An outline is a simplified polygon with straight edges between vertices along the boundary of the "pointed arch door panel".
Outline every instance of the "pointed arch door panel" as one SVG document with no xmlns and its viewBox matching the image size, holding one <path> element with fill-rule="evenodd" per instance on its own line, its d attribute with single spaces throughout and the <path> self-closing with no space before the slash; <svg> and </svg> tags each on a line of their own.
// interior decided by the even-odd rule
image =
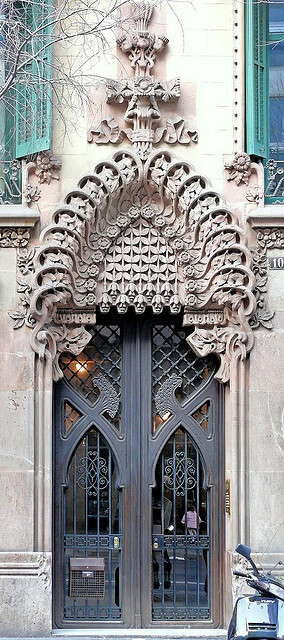
<svg viewBox="0 0 284 640">
<path fill-rule="evenodd" d="M 56 626 L 68 628 L 115 626 L 149 627 L 164 624 L 176 626 L 185 622 L 208 625 L 220 622 L 219 582 L 221 573 L 222 519 L 221 508 L 222 490 L 222 458 L 220 454 L 222 422 L 221 390 L 214 378 L 216 364 L 212 358 L 199 359 L 188 346 L 186 330 L 175 320 L 151 315 L 119 317 L 107 315 L 98 317 L 98 324 L 92 329 L 93 339 L 77 359 L 67 353 L 60 357 L 65 376 L 55 387 L 54 454 L 54 617 Z"/>
</svg>

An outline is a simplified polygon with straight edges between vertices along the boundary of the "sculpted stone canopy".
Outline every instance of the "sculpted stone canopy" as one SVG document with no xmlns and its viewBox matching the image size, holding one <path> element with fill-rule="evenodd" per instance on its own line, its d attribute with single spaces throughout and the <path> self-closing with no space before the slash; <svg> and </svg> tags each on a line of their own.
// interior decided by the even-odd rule
<svg viewBox="0 0 284 640">
<path fill-rule="evenodd" d="M 63 204 L 54 212 L 51 223 L 41 234 L 39 249 L 35 251 L 23 250 L 19 260 L 23 310 L 11 315 L 16 319 L 16 328 L 25 323 L 32 328 L 31 345 L 40 358 L 52 358 L 54 365 L 54 379 L 61 377 L 58 359 L 63 350 L 79 354 L 92 337 L 84 325 L 95 322 L 95 308 L 106 314 L 112 307 L 125 314 L 130 306 L 139 314 L 149 307 L 157 315 L 167 308 L 172 315 L 183 311 L 184 324 L 194 327 L 187 339 L 191 347 L 200 357 L 215 352 L 221 360 L 217 378 L 222 381 L 229 380 L 232 358 L 244 359 L 254 343 L 249 320 L 255 311 L 254 277 L 250 268 L 251 256 L 244 243 L 244 232 L 239 226 L 235 215 L 229 211 L 221 195 L 213 191 L 209 180 L 196 173 L 193 167 L 167 151 L 152 152 L 145 163 L 136 152 L 123 150 L 114 154 L 111 159 L 96 166 L 94 171 L 79 180 L 77 188 L 67 195 Z"/>
</svg>

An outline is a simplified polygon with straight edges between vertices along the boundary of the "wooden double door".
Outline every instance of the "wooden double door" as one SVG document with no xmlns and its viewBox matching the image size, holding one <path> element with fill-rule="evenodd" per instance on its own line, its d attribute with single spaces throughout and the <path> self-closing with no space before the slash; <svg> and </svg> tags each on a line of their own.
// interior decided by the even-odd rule
<svg viewBox="0 0 284 640">
<path fill-rule="evenodd" d="M 54 420 L 54 551 L 53 555 L 54 621 L 56 626 L 68 628 L 177 626 L 218 624 L 220 620 L 220 576 L 222 569 L 223 541 L 222 392 L 214 377 L 216 362 L 210 358 L 199 359 L 187 344 L 187 331 L 178 318 L 148 315 L 107 316 L 98 316 L 96 325 L 91 328 L 92 340 L 78 358 L 66 353 L 60 357 L 65 377 L 55 385 Z"/>
</svg>

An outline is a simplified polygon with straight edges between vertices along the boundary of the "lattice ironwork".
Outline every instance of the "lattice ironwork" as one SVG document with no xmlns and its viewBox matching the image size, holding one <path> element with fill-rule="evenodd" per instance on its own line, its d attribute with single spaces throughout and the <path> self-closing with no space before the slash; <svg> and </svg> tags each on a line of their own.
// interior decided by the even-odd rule
<svg viewBox="0 0 284 640">
<path fill-rule="evenodd" d="M 119 415 L 121 388 L 121 358 L 120 327 L 116 325 L 99 325 L 91 330 L 93 336 L 91 341 L 80 355 L 76 357 L 66 354 L 62 355 L 60 363 L 65 377 L 75 390 L 94 405 L 99 399 L 103 402 L 101 411 L 115 426 L 119 426 L 120 415 Z"/>
<path fill-rule="evenodd" d="M 173 398 L 182 403 L 193 393 L 204 385 L 213 374 L 215 370 L 215 364 L 213 359 L 209 357 L 200 359 L 191 349 L 186 341 L 187 334 L 183 329 L 178 330 L 174 325 L 161 325 L 154 325 L 153 331 L 152 354 L 152 366 L 154 426 L 154 431 L 173 414 L 174 410 Z"/>
<path fill-rule="evenodd" d="M 2 161 L 1 159 L 0 164 L 0 205 L 11 204 L 21 204 L 22 200 L 21 179 L 21 162 L 18 160 Z"/>
<path fill-rule="evenodd" d="M 268 160 L 265 166 L 266 180 L 265 198 L 268 200 L 271 198 L 275 203 L 275 198 L 279 198 L 279 203 L 283 203 L 284 193 L 284 160 L 272 159 Z"/>
<path fill-rule="evenodd" d="M 68 433 L 69 430 L 82 415 L 79 411 L 72 406 L 69 402 L 65 401 L 64 406 L 64 419 L 65 433 Z"/>
</svg>

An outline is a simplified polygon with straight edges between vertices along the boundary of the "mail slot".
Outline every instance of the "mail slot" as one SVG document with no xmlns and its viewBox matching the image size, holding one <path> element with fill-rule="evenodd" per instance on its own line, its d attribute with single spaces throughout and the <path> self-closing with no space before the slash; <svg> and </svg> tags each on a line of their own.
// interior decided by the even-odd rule
<svg viewBox="0 0 284 640">
<path fill-rule="evenodd" d="M 104 598 L 105 590 L 105 562 L 104 558 L 70 558 L 69 574 L 69 593 L 70 597 L 83 597 Z"/>
</svg>

